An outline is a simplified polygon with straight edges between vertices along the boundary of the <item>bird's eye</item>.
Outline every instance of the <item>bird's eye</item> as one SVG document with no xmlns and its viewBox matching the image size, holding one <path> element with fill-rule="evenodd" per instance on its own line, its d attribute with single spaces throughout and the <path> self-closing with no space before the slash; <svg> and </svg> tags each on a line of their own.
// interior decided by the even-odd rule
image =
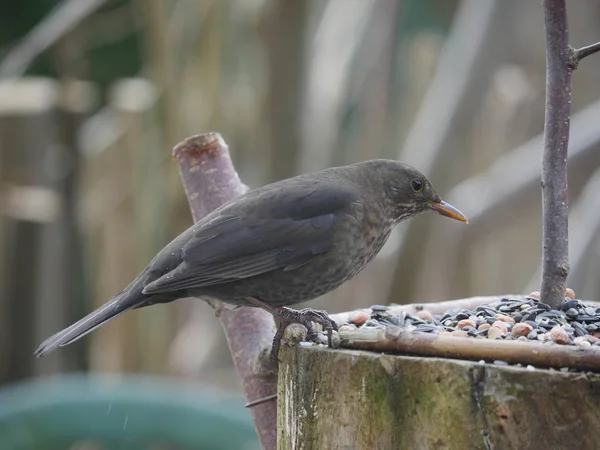
<svg viewBox="0 0 600 450">
<path fill-rule="evenodd" d="M 421 191 L 424 185 L 422 180 L 417 178 L 411 180 L 411 186 L 414 191 L 417 192 Z"/>
</svg>

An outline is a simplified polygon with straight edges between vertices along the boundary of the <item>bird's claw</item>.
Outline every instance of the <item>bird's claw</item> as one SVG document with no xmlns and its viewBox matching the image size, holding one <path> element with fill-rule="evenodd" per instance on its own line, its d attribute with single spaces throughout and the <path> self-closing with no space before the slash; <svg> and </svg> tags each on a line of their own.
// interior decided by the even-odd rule
<svg viewBox="0 0 600 450">
<path fill-rule="evenodd" d="M 280 326 L 274 338 L 271 355 L 276 359 L 281 345 L 281 341 L 285 327 L 291 323 L 298 323 L 304 325 L 307 329 L 307 341 L 318 342 L 319 335 L 313 330 L 313 323 L 320 324 L 327 333 L 328 341 L 328 346 L 332 347 L 332 331 L 338 329 L 337 323 L 329 317 L 326 311 L 307 308 L 300 310 L 296 310 L 285 307 L 277 307 L 274 314 L 280 319 Z"/>
</svg>

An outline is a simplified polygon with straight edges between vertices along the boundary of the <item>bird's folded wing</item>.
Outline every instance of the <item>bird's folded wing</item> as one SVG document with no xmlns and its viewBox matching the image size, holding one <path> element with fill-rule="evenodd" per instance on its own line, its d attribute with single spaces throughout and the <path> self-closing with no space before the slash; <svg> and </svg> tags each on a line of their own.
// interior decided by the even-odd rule
<svg viewBox="0 0 600 450">
<path fill-rule="evenodd" d="M 286 271 L 293 270 L 307 263 L 317 255 L 331 250 L 334 246 L 335 225 L 343 214 L 337 214 L 353 200 L 349 197 L 336 202 L 327 202 L 325 207 L 312 209 L 310 217 L 300 217 L 296 214 L 291 217 L 265 218 L 248 215 L 221 215 L 197 230 L 193 237 L 182 249 L 182 263 L 171 271 L 145 287 L 144 294 L 154 294 L 221 284 L 266 273 L 278 269 Z"/>
</svg>

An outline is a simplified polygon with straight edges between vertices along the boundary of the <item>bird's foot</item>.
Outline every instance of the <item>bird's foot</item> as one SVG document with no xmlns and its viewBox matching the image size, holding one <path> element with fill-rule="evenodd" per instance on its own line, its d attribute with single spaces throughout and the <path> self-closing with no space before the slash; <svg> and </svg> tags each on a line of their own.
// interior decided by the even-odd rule
<svg viewBox="0 0 600 450">
<path fill-rule="evenodd" d="M 328 341 L 328 345 L 332 347 L 332 331 L 338 329 L 336 322 L 324 311 L 307 308 L 300 310 L 296 310 L 286 307 L 278 307 L 274 309 L 273 314 L 280 320 L 280 324 L 274 339 L 271 354 L 273 358 L 277 359 L 282 339 L 286 326 L 292 323 L 298 323 L 304 325 L 307 330 L 307 340 L 317 342 L 319 337 L 313 328 L 313 323 L 320 324 L 327 333 Z"/>
</svg>

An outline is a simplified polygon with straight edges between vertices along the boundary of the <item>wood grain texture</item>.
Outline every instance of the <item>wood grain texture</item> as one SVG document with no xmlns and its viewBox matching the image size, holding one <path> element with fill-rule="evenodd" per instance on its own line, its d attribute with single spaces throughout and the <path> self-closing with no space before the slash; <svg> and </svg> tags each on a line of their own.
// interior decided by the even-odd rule
<svg viewBox="0 0 600 450">
<path fill-rule="evenodd" d="M 600 376 L 535 369 L 521 368 L 452 360 L 390 355 L 354 350 L 332 350 L 316 347 L 284 347 L 280 353 L 278 444 L 279 450 L 300 449 L 354 449 L 358 450 L 389 449 L 425 450 L 436 449 L 507 449 L 560 448 L 598 449 L 595 433 L 600 423 Z"/>
</svg>

